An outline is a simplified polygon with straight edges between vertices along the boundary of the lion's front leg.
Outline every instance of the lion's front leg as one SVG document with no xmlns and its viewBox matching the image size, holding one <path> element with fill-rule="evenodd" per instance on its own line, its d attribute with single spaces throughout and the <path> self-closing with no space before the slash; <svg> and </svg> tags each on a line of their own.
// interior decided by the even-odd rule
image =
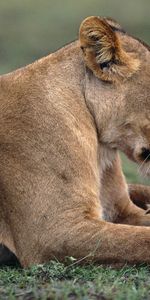
<svg viewBox="0 0 150 300">
<path fill-rule="evenodd" d="M 131 187 L 129 190 L 125 180 L 124 176 L 122 172 L 120 159 L 118 153 L 116 153 L 116 156 L 111 165 L 104 170 L 101 176 L 101 202 L 103 213 L 103 219 L 110 222 L 117 223 L 122 223 L 126 224 L 146 226 L 150 226 L 150 215 L 146 214 L 145 210 L 136 206 L 136 201 L 132 202 L 130 198 L 129 191 L 133 196 L 133 187 L 131 193 Z M 146 188 L 143 194 L 144 196 L 146 193 Z M 148 191 L 147 193 L 147 198 L 150 194 Z M 139 191 L 139 189 L 136 190 Z"/>
<path fill-rule="evenodd" d="M 150 205 L 150 187 L 138 184 L 128 184 L 128 188 L 131 200 L 132 200 L 134 204 L 135 204 L 141 208 L 145 209 L 145 210 L 149 209 Z"/>
</svg>

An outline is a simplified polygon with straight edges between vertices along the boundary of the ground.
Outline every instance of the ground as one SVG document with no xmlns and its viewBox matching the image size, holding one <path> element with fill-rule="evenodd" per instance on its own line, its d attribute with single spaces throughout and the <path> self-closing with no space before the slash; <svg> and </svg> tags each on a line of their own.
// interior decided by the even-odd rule
<svg viewBox="0 0 150 300">
<path fill-rule="evenodd" d="M 59 262 L 53 261 L 46 265 L 40 265 L 24 270 L 17 268 L 12 269 L 7 267 L 0 270 L 0 299 L 22 299 L 26 300 L 39 299 L 47 299 L 51 300 L 56 299 L 60 300 L 64 299 L 80 299 L 89 300 L 87 299 L 103 300 L 110 299 L 121 300 L 125 299 L 132 300 L 150 299 L 150 270 L 148 266 L 130 267 L 126 266 L 118 270 L 111 267 L 97 266 L 92 265 L 84 266 L 79 266 L 76 261 L 71 261 L 71 257 L 70 260 L 65 266 Z"/>
<path fill-rule="evenodd" d="M 150 267 L 146 265 L 136 266 L 125 266 L 121 268 L 108 267 L 100 265 L 82 265 L 72 257 L 66 258 L 66 263 L 62 264 L 57 261 L 52 261 L 47 264 L 43 265 L 34 266 L 28 269 L 23 269 L 19 266 L 11 267 L 0 267 L 0 300 L 7 299 L 13 300 L 18 299 L 30 300 L 34 299 L 45 300 L 47 299 L 52 300 L 62 300 L 69 299 L 73 300 L 77 299 L 90 300 L 139 300 L 146 300 L 150 299 Z M 130 163 L 123 156 L 124 166 L 124 172 L 129 182 L 142 182 L 134 165 Z"/>
</svg>

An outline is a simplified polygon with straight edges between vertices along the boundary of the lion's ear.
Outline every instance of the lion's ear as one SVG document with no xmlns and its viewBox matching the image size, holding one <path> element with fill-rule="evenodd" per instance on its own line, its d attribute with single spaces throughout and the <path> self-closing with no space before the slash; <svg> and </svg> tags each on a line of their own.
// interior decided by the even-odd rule
<svg viewBox="0 0 150 300">
<path fill-rule="evenodd" d="M 87 18 L 82 22 L 80 27 L 79 36 L 81 48 L 83 52 L 84 58 L 86 64 L 92 71 L 97 77 L 105 81 L 114 82 L 121 79 L 125 79 L 131 77 L 133 73 L 137 71 L 139 67 L 139 60 L 135 58 L 134 54 L 126 52 L 121 44 L 121 39 L 119 33 L 114 31 L 112 27 L 109 24 L 106 19 L 100 19 L 102 18 L 92 16 Z"/>
</svg>

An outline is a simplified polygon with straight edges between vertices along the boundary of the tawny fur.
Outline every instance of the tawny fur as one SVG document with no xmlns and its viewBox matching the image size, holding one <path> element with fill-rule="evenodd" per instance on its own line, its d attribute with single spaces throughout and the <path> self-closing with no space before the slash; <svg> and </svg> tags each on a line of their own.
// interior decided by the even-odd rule
<svg viewBox="0 0 150 300">
<path fill-rule="evenodd" d="M 133 56 L 133 53 L 128 53 L 122 48 L 121 41 L 117 33 L 113 31 L 113 30 L 109 25 L 112 21 L 105 19 L 101 19 L 97 17 L 89 17 L 83 21 L 80 27 L 80 39 L 81 47 L 83 51 L 85 61 L 87 65 L 93 72 L 97 77 L 105 81 L 115 82 L 121 80 L 125 80 L 130 77 L 139 69 L 140 61 Z M 108 61 L 113 62 L 106 73 L 101 69 L 100 65 L 103 63 Z"/>
<path fill-rule="evenodd" d="M 72 256 L 89 261 L 112 263 L 118 262 L 125 263 L 133 263 L 150 262 L 149 252 L 150 248 L 150 216 L 141 208 L 136 206 L 133 202 L 141 206 L 141 198 L 145 204 L 150 202 L 150 188 L 134 186 L 128 188 L 121 167 L 118 150 L 123 151 L 127 156 L 141 165 L 150 175 L 150 162 L 141 160 L 141 152 L 143 148 L 150 149 L 150 53 L 148 47 L 119 30 L 122 27 L 112 20 L 92 17 L 85 20 L 80 26 L 80 40 L 75 42 L 44 58 L 24 68 L 0 77 L 0 199 L 1 203 L 0 218 L 0 242 L 10 249 L 17 257 L 23 266 L 27 266 L 37 263 L 42 263 L 55 258 L 62 260 L 67 256 Z"/>
</svg>

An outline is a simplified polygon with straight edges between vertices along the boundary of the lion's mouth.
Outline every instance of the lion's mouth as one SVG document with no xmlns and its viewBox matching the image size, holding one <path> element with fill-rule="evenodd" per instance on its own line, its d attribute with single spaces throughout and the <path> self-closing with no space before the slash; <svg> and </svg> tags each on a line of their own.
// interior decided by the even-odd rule
<svg viewBox="0 0 150 300">
<path fill-rule="evenodd" d="M 144 162 L 145 163 L 149 162 L 150 160 L 150 149 L 146 148 L 143 147 L 139 156 L 140 160 Z"/>
</svg>

